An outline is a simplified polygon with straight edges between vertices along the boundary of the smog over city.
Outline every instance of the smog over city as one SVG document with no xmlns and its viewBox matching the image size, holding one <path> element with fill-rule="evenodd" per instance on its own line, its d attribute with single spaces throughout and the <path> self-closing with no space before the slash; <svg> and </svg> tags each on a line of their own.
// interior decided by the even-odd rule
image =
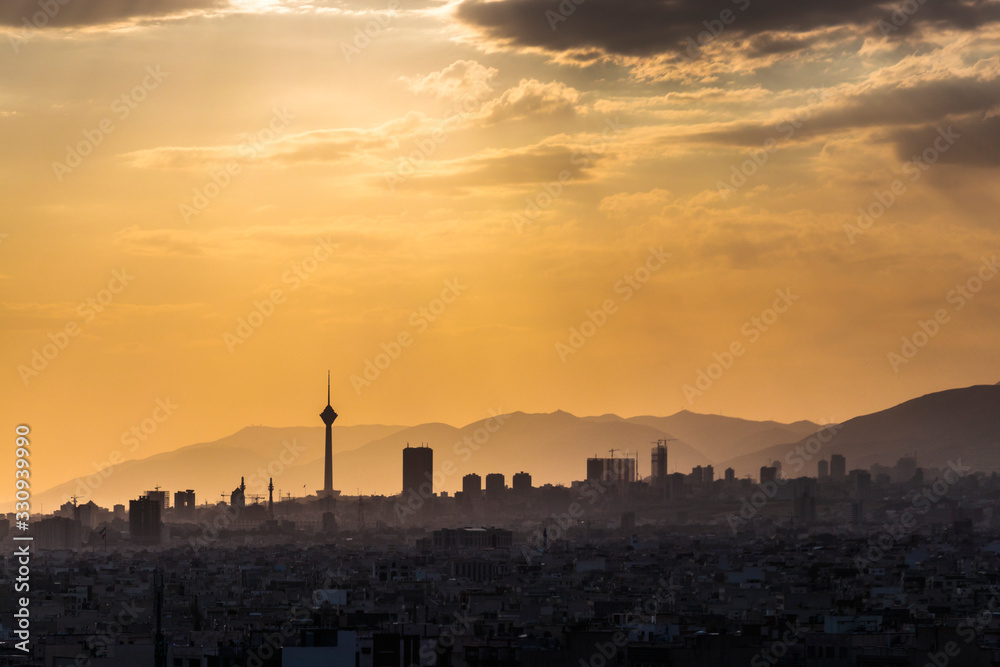
<svg viewBox="0 0 1000 667">
<path fill-rule="evenodd" d="M 976 667 L 1000 663 L 1000 176 L 1000 0 L 813 0 L 5 0 L 0 7 L 0 361 L 5 447 L 0 448 L 0 667 Z"/>
</svg>

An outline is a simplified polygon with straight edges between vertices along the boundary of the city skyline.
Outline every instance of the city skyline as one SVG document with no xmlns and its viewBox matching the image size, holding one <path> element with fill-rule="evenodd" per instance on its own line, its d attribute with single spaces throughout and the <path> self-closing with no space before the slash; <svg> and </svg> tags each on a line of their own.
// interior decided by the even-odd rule
<svg viewBox="0 0 1000 667">
<path fill-rule="evenodd" d="M 0 8 L 3 81 L 0 110 L 5 214 L 0 230 L 2 400 L 14 421 L 30 423 L 45 446 L 36 453 L 41 484 L 93 466 L 115 453 L 146 456 L 224 437 L 249 424 L 308 425 L 315 368 L 329 368 L 342 424 L 470 423 L 492 410 L 637 415 L 692 411 L 780 421 L 842 419 L 883 409 L 924 393 L 1000 380 L 993 333 L 1000 296 L 995 284 L 998 30 L 991 4 L 942 3 L 910 14 L 872 3 L 783 7 L 744 2 L 670 3 L 654 8 L 594 0 L 553 9 L 541 0 L 305 3 L 293 0 L 49 3 L 19 0 Z"/>
</svg>

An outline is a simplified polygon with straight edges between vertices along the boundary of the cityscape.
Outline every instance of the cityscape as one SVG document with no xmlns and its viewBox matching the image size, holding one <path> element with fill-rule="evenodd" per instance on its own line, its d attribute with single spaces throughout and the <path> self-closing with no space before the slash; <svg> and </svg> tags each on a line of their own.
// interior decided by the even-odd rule
<svg viewBox="0 0 1000 667">
<path fill-rule="evenodd" d="M 0 0 L 0 568 L 0 667 L 1000 667 L 1000 0 Z"/>
<path fill-rule="evenodd" d="M 274 498 L 274 479 L 268 479 L 268 496 L 248 495 L 245 478 L 220 500 L 198 503 L 197 491 L 152 489 L 111 508 L 72 500 L 30 524 L 32 613 L 31 655 L 18 655 L 16 626 L 3 630 L 4 665 L 173 665 L 179 667 L 287 665 L 445 666 L 582 665 L 858 665 L 991 664 L 1000 654 L 997 595 L 1000 588 L 1000 478 L 996 471 L 973 470 L 958 457 L 943 466 L 922 466 L 917 454 L 858 469 L 835 447 L 851 423 L 826 425 L 786 449 L 786 456 L 762 465 L 755 478 L 701 464 L 686 472 L 668 472 L 672 438 L 657 439 L 647 450 L 566 461 L 581 472 L 570 485 L 533 485 L 531 472 L 464 474 L 454 494 L 435 488 L 446 473 L 435 461 L 433 445 L 405 443 L 398 451 L 403 469 L 397 495 L 356 497 L 333 488 L 335 418 L 328 387 L 327 404 L 319 415 L 325 430 L 323 486 L 303 497 Z M 984 425 L 997 437 L 1000 385 L 943 392 L 919 401 L 949 401 L 956 393 L 971 404 L 985 397 Z M 16 555 L 5 557 L 10 586 L 18 586 Z M 3 536 L 15 533 L 16 514 L 0 519 Z M 17 618 L 13 597 L 3 604 Z"/>
</svg>

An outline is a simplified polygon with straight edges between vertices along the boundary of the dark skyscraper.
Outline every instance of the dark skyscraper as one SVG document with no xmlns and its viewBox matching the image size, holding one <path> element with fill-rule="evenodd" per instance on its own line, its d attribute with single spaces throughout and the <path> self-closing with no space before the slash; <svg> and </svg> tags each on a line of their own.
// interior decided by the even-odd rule
<svg viewBox="0 0 1000 667">
<path fill-rule="evenodd" d="M 478 500 L 482 494 L 482 479 L 478 474 L 472 473 L 473 474 L 468 474 L 463 477 L 463 493 L 467 501 Z"/>
<path fill-rule="evenodd" d="M 330 375 L 328 370 L 328 404 L 320 414 L 326 428 L 325 437 L 324 488 L 317 494 L 323 497 L 330 497 L 334 495 L 332 477 L 332 426 L 338 415 L 330 405 Z"/>
<path fill-rule="evenodd" d="M 846 476 L 846 460 L 844 456 L 840 454 L 832 454 L 830 458 L 830 465 L 829 469 L 831 477 L 836 480 L 843 480 Z"/>
<path fill-rule="evenodd" d="M 132 542 L 136 544 L 152 545 L 159 544 L 160 540 L 162 500 L 158 499 L 152 499 L 146 496 L 141 496 L 140 499 L 129 501 L 129 523 Z"/>
<path fill-rule="evenodd" d="M 491 502 L 499 501 L 502 497 L 506 488 L 504 475 L 500 473 L 491 473 L 486 475 L 485 484 L 485 491 L 486 499 Z"/>
<path fill-rule="evenodd" d="M 407 444 L 403 451 L 403 488 L 402 492 L 404 496 L 409 496 L 414 493 L 421 497 L 429 497 L 433 495 L 433 449 L 427 446 L 411 447 Z"/>
<path fill-rule="evenodd" d="M 512 484 L 512 488 L 515 493 L 523 493 L 530 492 L 532 488 L 532 479 L 530 474 L 522 471 L 513 475 Z"/>
<path fill-rule="evenodd" d="M 660 488 L 665 488 L 667 484 L 667 468 L 668 450 L 666 445 L 662 444 L 658 444 L 651 449 L 651 473 L 653 486 Z"/>
</svg>

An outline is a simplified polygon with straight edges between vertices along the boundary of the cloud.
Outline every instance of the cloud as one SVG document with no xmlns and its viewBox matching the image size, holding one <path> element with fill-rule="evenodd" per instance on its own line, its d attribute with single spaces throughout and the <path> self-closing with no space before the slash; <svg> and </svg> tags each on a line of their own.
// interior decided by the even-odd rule
<svg viewBox="0 0 1000 667">
<path fill-rule="evenodd" d="M 435 123 L 419 112 L 411 112 L 404 116 L 369 128 L 342 128 L 320 129 L 279 137 L 265 144 L 253 143 L 185 147 L 165 146 L 131 152 L 123 156 L 131 167 L 151 169 L 203 169 L 215 167 L 231 162 L 256 162 L 286 165 L 305 163 L 331 163 L 362 159 L 369 154 L 398 147 L 402 140 L 438 127 Z"/>
<path fill-rule="evenodd" d="M 543 83 L 534 79 L 524 79 L 515 87 L 507 90 L 499 97 L 484 105 L 479 115 L 487 125 L 533 117 L 575 113 L 580 94 L 577 90 L 559 82 Z"/>
<path fill-rule="evenodd" d="M 43 9 L 39 0 L 7 0 L 0 4 L 0 26 L 37 27 L 84 27 L 113 24 L 138 19 L 151 19 L 182 15 L 193 12 L 227 9 L 232 5 L 228 0 L 51 0 L 49 9 Z"/>
<path fill-rule="evenodd" d="M 897 154 L 900 160 L 911 160 L 917 158 L 926 163 L 959 164 L 984 167 L 1000 167 L 1000 116 L 960 119 L 946 127 L 932 126 L 896 130 L 889 137 L 895 143 Z M 953 143 L 947 143 L 953 139 Z"/>
<path fill-rule="evenodd" d="M 887 34 L 898 37 L 908 35 L 924 27 L 970 31 L 1000 20 L 1000 4 L 993 2 L 966 2 L 962 0 L 937 0 L 921 5 L 898 25 L 892 23 L 893 7 L 878 0 L 815 0 L 807 3 L 794 0 L 751 1 L 746 0 L 589 0 L 580 4 L 547 0 L 465 0 L 457 6 L 456 15 L 459 20 L 477 29 L 492 41 L 516 47 L 531 47 L 553 52 L 596 51 L 606 55 L 647 57 L 667 53 L 696 56 L 700 45 L 720 37 L 727 41 L 750 40 L 740 47 L 761 54 L 783 52 L 808 47 L 811 40 L 796 36 L 848 25 L 860 34 L 879 35 L 878 21 L 883 19 L 900 30 Z M 568 4 L 574 9 L 571 13 L 560 9 Z M 774 32 L 782 33 L 782 37 L 765 37 Z"/>
<path fill-rule="evenodd" d="M 478 95 L 485 89 L 492 90 L 491 82 L 498 73 L 497 69 L 484 66 L 475 61 L 467 60 L 458 60 L 443 69 L 423 76 L 401 77 L 412 92 L 419 93 L 428 93 L 440 98 L 459 99 L 474 93 Z"/>
<path fill-rule="evenodd" d="M 765 121 L 735 123 L 723 128 L 702 132 L 686 138 L 736 146 L 760 146 L 768 139 L 805 141 L 838 133 L 861 129 L 875 130 L 874 138 L 884 138 L 887 131 L 890 141 L 901 141 L 914 135 L 909 130 L 903 131 L 896 128 L 922 127 L 976 114 L 984 115 L 1000 105 L 1000 73 L 981 68 L 973 68 L 965 72 L 931 72 L 922 80 L 871 80 L 851 88 L 825 91 L 818 97 L 823 101 L 809 106 L 776 112 Z M 984 137 L 989 135 L 989 130 L 983 126 Z"/>
</svg>

